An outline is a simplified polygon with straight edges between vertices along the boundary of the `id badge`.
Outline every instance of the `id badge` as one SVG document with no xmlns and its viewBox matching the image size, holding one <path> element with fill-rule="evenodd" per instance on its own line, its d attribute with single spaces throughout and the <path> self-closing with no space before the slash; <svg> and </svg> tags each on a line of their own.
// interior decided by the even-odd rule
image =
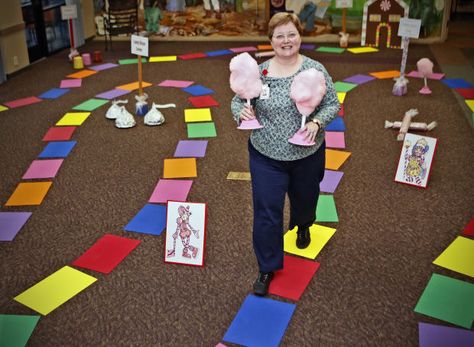
<svg viewBox="0 0 474 347">
<path fill-rule="evenodd" d="M 270 95 L 270 89 L 268 84 L 264 84 L 262 87 L 262 90 L 260 95 L 260 99 L 263 100 L 269 99 Z"/>
</svg>

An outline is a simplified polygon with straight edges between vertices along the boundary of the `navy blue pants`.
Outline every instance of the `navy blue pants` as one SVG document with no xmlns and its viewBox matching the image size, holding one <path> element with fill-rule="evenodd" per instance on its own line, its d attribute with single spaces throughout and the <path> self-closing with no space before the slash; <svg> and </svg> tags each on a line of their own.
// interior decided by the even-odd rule
<svg viewBox="0 0 474 347">
<path fill-rule="evenodd" d="M 314 222 L 317 203 L 319 195 L 319 184 L 324 177 L 325 163 L 325 143 L 323 143 L 316 153 L 303 159 L 292 161 L 277 161 L 259 153 L 249 142 L 249 163 L 252 180 L 252 189 L 254 216 L 253 227 L 253 244 L 260 271 L 267 272 L 283 269 L 284 204 L 287 193 L 290 204 L 290 213 L 289 230 L 296 226 L 303 228 L 311 226 Z"/>
</svg>

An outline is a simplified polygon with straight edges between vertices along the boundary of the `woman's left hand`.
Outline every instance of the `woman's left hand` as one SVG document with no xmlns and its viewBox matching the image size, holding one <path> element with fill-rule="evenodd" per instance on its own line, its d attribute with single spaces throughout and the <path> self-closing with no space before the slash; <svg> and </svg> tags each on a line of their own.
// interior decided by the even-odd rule
<svg viewBox="0 0 474 347">
<path fill-rule="evenodd" d="M 303 129 L 306 133 L 305 140 L 308 142 L 313 142 L 315 139 L 319 131 L 319 127 L 317 123 L 311 122 L 307 122 L 309 123 L 306 123 Z"/>
</svg>

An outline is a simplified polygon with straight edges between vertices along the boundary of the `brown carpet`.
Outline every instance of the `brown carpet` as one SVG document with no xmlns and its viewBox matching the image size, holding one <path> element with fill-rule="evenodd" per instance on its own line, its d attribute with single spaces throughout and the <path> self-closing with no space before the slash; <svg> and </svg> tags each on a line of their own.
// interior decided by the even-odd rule
<svg viewBox="0 0 474 347">
<path fill-rule="evenodd" d="M 141 117 L 136 128 L 120 130 L 104 117 L 108 104 L 98 109 L 74 134 L 77 145 L 65 160 L 45 200 L 40 206 L 15 208 L 3 206 L 32 162 L 43 149 L 42 136 L 72 107 L 115 86 L 137 80 L 137 65 L 130 65 L 104 71 L 83 80 L 83 85 L 60 98 L 0 113 L 0 211 L 33 211 L 32 217 L 13 241 L 0 243 L 0 269 L 1 273 L 0 314 L 36 314 L 32 310 L 14 301 L 14 297 L 78 257 L 106 232 L 140 240 L 141 244 L 109 275 L 81 270 L 98 278 L 97 282 L 48 315 L 41 318 L 29 342 L 30 346 L 211 346 L 219 343 L 251 288 L 257 269 L 251 242 L 252 209 L 250 182 L 226 180 L 229 171 L 248 171 L 246 141 L 249 133 L 236 130 L 228 108 L 233 93 L 228 86 L 228 65 L 231 55 L 211 58 L 144 65 L 144 80 L 156 84 L 166 79 L 192 80 L 214 90 L 220 106 L 211 110 L 218 137 L 209 139 L 206 157 L 198 159 L 198 173 L 189 196 L 190 201 L 208 203 L 208 216 L 205 267 L 197 268 L 163 263 L 164 237 L 127 232 L 122 229 L 147 202 L 163 170 L 163 159 L 172 157 L 179 140 L 187 139 L 183 109 L 192 107 L 184 91 L 154 86 L 146 89 L 151 101 L 177 104 L 177 108 L 163 110 L 167 122 L 161 127 L 144 127 Z M 449 324 L 412 312 L 430 277 L 434 272 L 472 282 L 469 278 L 436 266 L 431 263 L 455 238 L 472 217 L 474 145 L 473 132 L 451 90 L 440 81 L 429 81 L 432 96 L 419 96 L 422 80 L 410 79 L 409 94 L 403 97 L 391 96 L 392 80 L 378 80 L 361 85 L 347 95 L 345 103 L 346 145 L 352 155 L 341 168 L 345 175 L 334 195 L 340 222 L 323 224 L 338 230 L 317 258 L 321 266 L 300 300 L 282 340 L 282 346 L 413 346 L 418 344 L 418 321 Z M 400 120 L 409 108 L 418 108 L 417 121 L 429 122 L 436 120 L 440 125 L 428 135 L 438 138 L 439 144 L 427 190 L 393 182 L 401 146 L 396 140 L 396 131 L 383 129 L 384 120 Z M 0 103 L 41 93 L 59 85 L 60 80 L 73 71 L 63 52 L 27 68 L 0 86 Z M 304 53 L 321 61 L 336 81 L 361 73 L 399 69 L 401 51 L 383 50 L 373 55 Z M 150 46 L 151 55 L 183 54 L 251 45 L 256 43 L 161 43 Z M 428 46 L 411 45 L 407 71 L 414 69 L 416 61 L 423 57 L 433 58 Z M 130 57 L 128 43 L 114 43 L 114 52 L 103 52 L 106 62 Z M 103 49 L 103 43 L 89 42 L 81 52 Z M 133 94 L 129 94 L 128 110 L 134 103 Z"/>
</svg>

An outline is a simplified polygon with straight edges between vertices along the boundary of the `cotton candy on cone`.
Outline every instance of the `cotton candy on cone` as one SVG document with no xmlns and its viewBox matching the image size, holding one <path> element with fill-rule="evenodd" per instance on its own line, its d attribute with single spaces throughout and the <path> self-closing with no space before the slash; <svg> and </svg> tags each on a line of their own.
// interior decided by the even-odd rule
<svg viewBox="0 0 474 347">
<path fill-rule="evenodd" d="M 230 87 L 240 98 L 249 100 L 260 95 L 262 88 L 262 83 L 260 77 L 260 73 L 257 62 L 246 52 L 232 58 L 229 65 L 231 74 L 230 75 Z"/>
<path fill-rule="evenodd" d="M 427 76 L 432 74 L 434 65 L 432 61 L 431 61 L 427 58 L 421 58 L 417 63 L 417 67 L 418 71 L 423 77 L 427 77 Z"/>
<path fill-rule="evenodd" d="M 310 68 L 299 73 L 293 80 L 290 90 L 290 97 L 295 103 L 297 108 L 302 115 L 306 117 L 312 113 L 321 102 L 326 92 L 326 86 L 324 74 L 314 68 Z"/>
</svg>

